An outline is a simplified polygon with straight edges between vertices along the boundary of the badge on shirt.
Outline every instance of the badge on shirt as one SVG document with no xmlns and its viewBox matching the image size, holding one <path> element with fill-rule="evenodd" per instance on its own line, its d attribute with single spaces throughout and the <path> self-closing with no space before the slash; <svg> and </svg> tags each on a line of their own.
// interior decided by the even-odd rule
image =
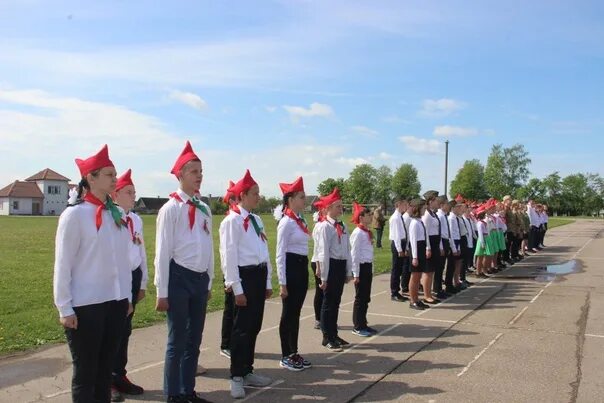
<svg viewBox="0 0 604 403">
<path fill-rule="evenodd" d="M 208 234 L 209 236 L 210 232 L 208 228 L 207 220 L 204 220 L 204 223 L 203 228 L 207 235 Z"/>
</svg>

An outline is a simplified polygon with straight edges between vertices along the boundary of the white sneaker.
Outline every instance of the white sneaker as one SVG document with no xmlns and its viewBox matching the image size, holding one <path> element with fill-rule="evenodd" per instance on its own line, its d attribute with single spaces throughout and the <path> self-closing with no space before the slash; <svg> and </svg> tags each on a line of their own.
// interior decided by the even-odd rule
<svg viewBox="0 0 604 403">
<path fill-rule="evenodd" d="M 264 387 L 269 386 L 272 382 L 271 378 L 255 374 L 256 373 L 250 373 L 243 378 L 243 385 L 245 386 Z"/>
<path fill-rule="evenodd" d="M 236 399 L 240 399 L 244 398 L 246 394 L 244 388 L 244 379 L 241 377 L 233 377 L 230 382 L 231 394 L 232 397 Z"/>
</svg>

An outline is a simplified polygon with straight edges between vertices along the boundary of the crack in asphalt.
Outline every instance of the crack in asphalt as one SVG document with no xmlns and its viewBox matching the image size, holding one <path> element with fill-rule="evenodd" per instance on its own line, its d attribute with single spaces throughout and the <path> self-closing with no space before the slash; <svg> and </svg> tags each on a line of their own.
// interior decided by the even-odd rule
<svg viewBox="0 0 604 403">
<path fill-rule="evenodd" d="M 575 381 L 570 384 L 572 389 L 570 403 L 576 403 L 578 397 L 579 389 L 582 377 L 582 364 L 585 339 L 585 333 L 587 325 L 587 322 L 591 299 L 591 292 L 588 291 L 585 302 L 581 309 L 581 316 L 577 321 L 577 325 L 579 329 L 578 333 L 576 336 L 576 368 L 577 372 Z"/>
</svg>

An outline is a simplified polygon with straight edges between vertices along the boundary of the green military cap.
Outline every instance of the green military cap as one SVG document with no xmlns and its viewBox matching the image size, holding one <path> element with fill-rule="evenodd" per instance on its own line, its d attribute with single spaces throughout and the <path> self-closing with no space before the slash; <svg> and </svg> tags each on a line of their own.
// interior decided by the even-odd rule
<svg viewBox="0 0 604 403">
<path fill-rule="evenodd" d="M 419 207 L 425 204 L 427 202 L 423 199 L 419 198 L 415 198 L 409 202 L 412 207 Z"/>
<path fill-rule="evenodd" d="M 435 198 L 438 197 L 439 193 L 439 192 L 434 190 L 430 190 L 426 192 L 425 192 L 423 196 L 425 200 L 430 200 Z"/>
<path fill-rule="evenodd" d="M 448 196 L 442 195 L 440 196 L 438 196 L 437 199 L 441 204 L 445 204 L 450 202 L 449 201 L 447 197 Z"/>
</svg>

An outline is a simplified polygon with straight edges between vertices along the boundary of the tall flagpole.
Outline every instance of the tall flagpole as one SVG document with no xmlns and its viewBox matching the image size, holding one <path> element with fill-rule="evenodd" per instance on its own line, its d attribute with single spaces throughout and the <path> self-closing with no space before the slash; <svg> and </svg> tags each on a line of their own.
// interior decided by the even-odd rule
<svg viewBox="0 0 604 403">
<path fill-rule="evenodd" d="M 448 186 L 448 152 L 449 140 L 446 140 L 445 143 L 446 148 L 445 153 L 445 162 L 444 191 L 444 195 L 447 196 Z"/>
</svg>

